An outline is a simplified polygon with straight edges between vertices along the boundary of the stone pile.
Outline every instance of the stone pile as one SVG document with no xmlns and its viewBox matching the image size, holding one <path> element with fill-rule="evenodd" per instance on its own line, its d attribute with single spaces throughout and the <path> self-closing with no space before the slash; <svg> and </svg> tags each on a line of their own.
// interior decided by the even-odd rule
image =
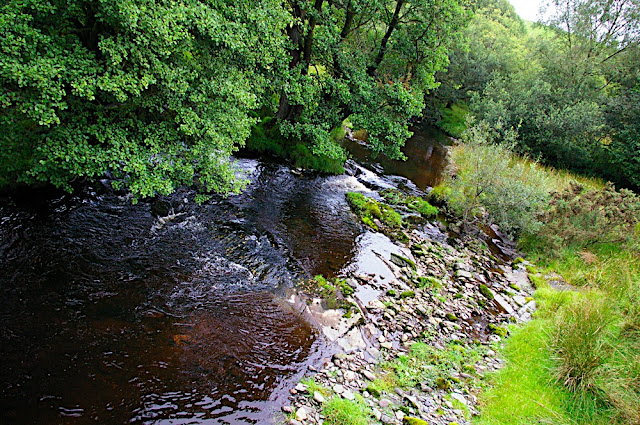
<svg viewBox="0 0 640 425">
<path fill-rule="evenodd" d="M 291 390 L 290 403 L 282 408 L 286 416 L 285 422 L 293 424 L 323 424 L 322 407 L 333 396 L 353 401 L 358 394 L 373 414 L 372 423 L 449 425 L 469 423 L 470 415 L 476 414 L 477 381 L 485 374 L 501 367 L 503 363 L 491 347 L 506 337 L 508 324 L 529 320 L 536 306 L 531 296 L 534 290 L 527 276 L 526 263 L 520 259 L 510 262 L 501 261 L 492 254 L 485 243 L 469 236 L 447 241 L 443 237 L 433 238 L 415 228 L 410 235 L 410 242 L 396 253 L 378 255 L 391 273 L 392 278 L 360 271 L 346 276 L 348 284 L 356 290 L 352 300 L 359 310 L 348 318 L 343 318 L 340 311 L 320 311 L 320 300 L 310 301 L 309 313 L 316 316 L 325 336 L 339 347 L 339 352 L 309 373 L 315 385 L 299 384 Z M 454 340 L 463 347 L 484 347 L 484 357 L 474 365 L 475 371 L 471 374 L 461 372 L 452 378 L 458 383 L 454 386 L 432 387 L 422 384 L 418 387 L 378 393 L 370 384 L 373 380 L 384 375 L 382 364 L 406 353 L 414 342 L 426 341 L 435 348 L 442 349 Z M 380 295 L 364 301 L 358 294 L 372 292 Z M 327 316 L 335 319 L 329 324 Z"/>
</svg>

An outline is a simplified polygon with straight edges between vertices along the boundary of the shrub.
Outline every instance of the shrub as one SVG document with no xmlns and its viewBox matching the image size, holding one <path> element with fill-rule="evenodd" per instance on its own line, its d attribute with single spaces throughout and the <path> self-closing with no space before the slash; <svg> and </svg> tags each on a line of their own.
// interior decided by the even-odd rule
<svg viewBox="0 0 640 425">
<path fill-rule="evenodd" d="M 543 217 L 544 227 L 540 236 L 548 243 L 553 246 L 572 245 L 584 246 L 596 243 L 629 241 L 635 236 L 635 231 L 640 221 L 640 197 L 632 192 L 624 189 L 617 192 L 611 182 L 599 190 L 586 190 L 584 186 L 574 182 L 568 188 L 562 191 L 553 193 L 550 203 L 550 207 Z"/>
<path fill-rule="evenodd" d="M 464 144 L 456 146 L 451 152 L 451 162 L 445 182 L 450 191 L 439 190 L 438 194 L 445 195 L 452 210 L 462 217 L 465 225 L 476 221 L 492 221 L 500 227 L 502 231 L 514 236 L 524 233 L 533 233 L 541 227 L 539 217 L 548 200 L 550 189 L 544 170 L 535 163 L 517 158 L 511 151 L 515 134 L 508 134 L 502 144 L 496 144 L 495 134 L 482 122 L 466 130 L 463 140 Z"/>
<path fill-rule="evenodd" d="M 607 340 L 611 315 L 604 298 L 598 297 L 581 297 L 569 305 L 556 317 L 556 325 L 551 344 L 556 362 L 555 378 L 572 391 L 595 391 L 597 387 L 597 379 L 600 366 L 605 362 L 609 351 Z"/>
</svg>

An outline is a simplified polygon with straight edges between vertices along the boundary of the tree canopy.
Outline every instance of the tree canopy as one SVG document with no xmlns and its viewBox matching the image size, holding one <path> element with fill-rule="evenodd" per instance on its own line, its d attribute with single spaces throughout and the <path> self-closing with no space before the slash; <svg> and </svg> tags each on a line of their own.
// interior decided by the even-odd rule
<svg viewBox="0 0 640 425">
<path fill-rule="evenodd" d="M 163 1 L 139 0 L 7 0 L 0 8 L 0 126 L 0 156 L 1 184 L 47 182 L 68 189 L 75 179 L 111 175 L 115 185 L 126 188 L 139 197 L 171 192 L 178 186 L 196 181 L 203 191 L 229 192 L 239 188 L 229 156 L 244 144 L 261 114 L 272 112 L 281 133 L 289 140 L 301 140 L 315 152 L 339 158 L 342 150 L 328 137 L 329 131 L 347 117 L 370 133 L 370 148 L 400 157 L 400 147 L 408 135 L 408 118 L 422 114 L 425 93 L 436 86 L 433 73 L 447 65 L 447 49 L 468 16 L 456 0 L 377 0 L 305 1 L 205 0 Z"/>
</svg>

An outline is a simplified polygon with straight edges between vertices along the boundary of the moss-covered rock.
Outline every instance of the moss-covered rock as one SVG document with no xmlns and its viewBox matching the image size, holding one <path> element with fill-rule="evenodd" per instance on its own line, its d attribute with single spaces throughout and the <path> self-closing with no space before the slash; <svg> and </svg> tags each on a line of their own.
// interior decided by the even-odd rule
<svg viewBox="0 0 640 425">
<path fill-rule="evenodd" d="M 445 318 L 449 321 L 454 322 L 458 321 L 458 319 L 456 315 L 452 313 L 446 313 Z"/>
<path fill-rule="evenodd" d="M 486 298 L 490 300 L 492 300 L 494 299 L 494 295 L 490 289 L 484 284 L 481 284 L 479 288 L 480 293 Z"/>
<path fill-rule="evenodd" d="M 414 261 L 412 261 L 412 260 L 395 253 L 391 253 L 390 257 L 390 261 L 400 267 L 408 267 L 415 271 L 417 270 L 417 267 Z"/>
<path fill-rule="evenodd" d="M 508 333 L 508 329 L 506 328 L 491 324 L 489 324 L 489 329 L 492 333 L 501 337 L 506 337 Z"/>
<path fill-rule="evenodd" d="M 414 291 L 405 291 L 400 294 L 400 298 L 403 299 L 407 298 L 411 298 L 415 297 L 415 295 Z"/>
<path fill-rule="evenodd" d="M 421 419 L 413 417 L 404 417 L 403 421 L 403 425 L 429 425 L 429 423 Z"/>
</svg>

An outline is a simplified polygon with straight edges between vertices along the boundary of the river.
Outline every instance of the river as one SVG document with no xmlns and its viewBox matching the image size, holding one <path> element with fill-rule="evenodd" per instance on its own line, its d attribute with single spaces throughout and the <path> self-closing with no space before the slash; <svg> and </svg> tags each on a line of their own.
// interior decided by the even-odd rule
<svg viewBox="0 0 640 425">
<path fill-rule="evenodd" d="M 435 183 L 441 174 L 446 151 L 432 132 L 418 131 L 404 149 L 411 160 L 404 163 L 368 157 L 360 145 L 351 142 L 348 147 L 355 160 L 349 164 L 353 175 L 325 176 L 295 172 L 285 165 L 240 158 L 237 163 L 250 184 L 244 193 L 196 205 L 193 192 L 185 189 L 169 197 L 133 204 L 127 195 L 115 193 L 102 185 L 86 186 L 72 194 L 31 190 L 3 197 L 0 207 L 0 292 L 2 380 L 1 422 L 27 424 L 114 424 L 131 423 L 180 424 L 269 423 L 287 395 L 287 386 L 332 350 L 283 294 L 299 280 L 315 274 L 336 275 L 357 256 L 357 242 L 363 230 L 344 200 L 345 191 L 365 191 L 387 186 L 409 186 L 418 192 Z"/>
</svg>

